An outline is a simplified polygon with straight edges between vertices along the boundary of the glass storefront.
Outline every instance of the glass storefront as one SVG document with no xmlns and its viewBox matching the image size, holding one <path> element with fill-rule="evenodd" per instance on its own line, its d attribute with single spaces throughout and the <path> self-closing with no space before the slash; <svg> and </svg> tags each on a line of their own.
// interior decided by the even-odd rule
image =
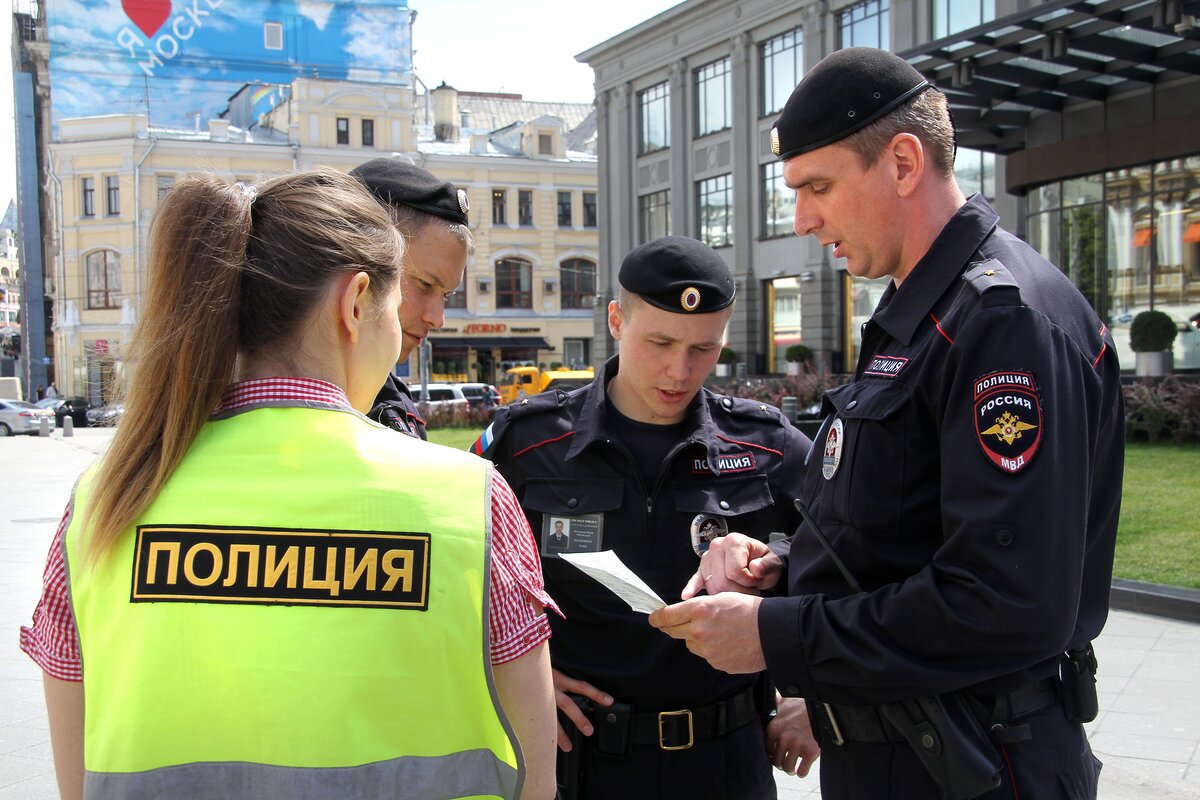
<svg viewBox="0 0 1200 800">
<path fill-rule="evenodd" d="M 1111 329 L 1123 370 L 1131 371 L 1135 365 L 1129 337 L 1130 324 L 1138 312 L 1153 308 L 1168 313 L 1180 328 L 1173 351 L 1175 369 L 1200 369 L 1200 159 L 1199 155 L 1120 169 L 1051 183 L 1029 190 L 1026 196 L 1025 240 L 1059 268 L 1073 281 Z M 853 370 L 862 323 L 869 319 L 888 281 L 868 281 L 848 275 L 844 277 L 845 370 Z M 977 175 L 974 188 L 988 194 L 990 163 L 973 157 L 966 162 Z M 955 172 L 964 185 L 962 151 Z"/>
<path fill-rule="evenodd" d="M 1166 312 L 1181 328 L 1174 345 L 1174 366 L 1178 369 L 1200 369 L 1200 156 L 1190 156 L 1057 182 L 1031 190 L 1027 196 L 1027 238 L 1031 245 L 1067 274 L 1111 328 L 1123 370 L 1131 370 L 1135 363 L 1128 336 L 1131 322 L 1139 312 L 1152 308 Z"/>
<path fill-rule="evenodd" d="M 795 277 L 785 277 L 767 281 L 766 285 L 770 314 L 768 318 L 769 361 L 766 367 L 767 372 L 779 374 L 786 372 L 785 352 L 790 345 L 802 343 L 801 329 L 800 280 Z"/>
</svg>

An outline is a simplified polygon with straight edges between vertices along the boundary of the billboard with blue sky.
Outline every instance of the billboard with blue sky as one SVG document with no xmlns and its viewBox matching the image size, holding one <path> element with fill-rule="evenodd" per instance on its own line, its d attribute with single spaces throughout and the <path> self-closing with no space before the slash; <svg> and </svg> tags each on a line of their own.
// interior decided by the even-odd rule
<svg viewBox="0 0 1200 800">
<path fill-rule="evenodd" d="M 244 84 L 285 85 L 297 76 L 412 85 L 411 13 L 405 0 L 374 0 L 351 2 L 325 2 L 321 0 L 45 0 L 50 46 L 51 103 L 54 120 L 103 114 L 144 113 L 157 125 L 186 127 L 220 115 Z"/>
</svg>

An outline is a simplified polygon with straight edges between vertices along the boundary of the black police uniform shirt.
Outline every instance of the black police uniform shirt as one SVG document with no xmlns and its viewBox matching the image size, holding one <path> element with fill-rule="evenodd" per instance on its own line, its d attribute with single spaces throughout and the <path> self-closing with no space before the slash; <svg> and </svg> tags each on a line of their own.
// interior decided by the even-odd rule
<svg viewBox="0 0 1200 800">
<path fill-rule="evenodd" d="M 1059 653 L 1095 638 L 1106 619 L 1123 468 L 1123 410 L 1117 362 L 1109 330 L 1066 277 L 1025 243 L 997 227 L 998 215 L 976 194 L 956 213 L 899 289 L 891 284 L 864 330 L 854 382 L 826 393 L 827 415 L 805 468 L 804 495 L 815 520 L 865 592 L 854 594 L 806 523 L 780 551 L 788 563 L 788 597 L 766 599 L 760 608 L 759 627 L 770 676 L 784 695 L 831 703 L 871 704 L 971 687 L 1000 694 L 1056 673 Z"/>
<path fill-rule="evenodd" d="M 616 440 L 606 418 L 606 386 L 620 366 L 613 357 L 590 385 L 569 393 L 548 391 L 503 408 L 474 450 L 493 461 L 514 490 L 539 541 L 544 543 L 555 519 L 568 519 L 572 550 L 611 550 L 667 602 L 674 602 L 700 563 L 690 537 L 690 522 L 700 513 L 725 517 L 730 529 L 767 541 L 773 530 L 790 536 L 800 521 L 792 505 L 808 440 L 773 407 L 753 401 L 718 396 L 703 387 L 691 404 L 677 444 L 666 456 L 652 486 L 646 484 L 630 451 Z M 699 707 L 723 699 L 756 682 L 757 676 L 720 673 L 675 640 L 648 625 L 644 614 L 635 613 L 613 593 L 575 567 L 540 547 L 547 590 L 560 606 L 565 619 L 551 618 L 553 666 L 570 676 L 590 682 L 640 712 Z M 589 540 L 586 533 L 599 520 L 599 535 Z"/>
<path fill-rule="evenodd" d="M 372 419 L 393 429 L 422 440 L 427 440 L 426 423 L 419 413 L 409 387 L 393 374 L 389 374 L 388 378 L 378 394 L 368 415 Z"/>
</svg>

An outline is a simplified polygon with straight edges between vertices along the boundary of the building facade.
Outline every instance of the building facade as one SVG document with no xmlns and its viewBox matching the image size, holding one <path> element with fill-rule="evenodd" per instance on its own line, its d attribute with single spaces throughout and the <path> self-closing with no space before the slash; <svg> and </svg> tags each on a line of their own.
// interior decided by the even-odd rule
<svg viewBox="0 0 1200 800">
<path fill-rule="evenodd" d="M 104 403 L 112 399 L 123 364 L 121 354 L 135 324 L 144 290 L 146 237 L 157 202 L 185 174 L 201 170 L 244 181 L 320 165 L 348 170 L 371 158 L 388 155 L 417 163 L 468 190 L 477 245 L 463 285 L 449 300 L 446 326 L 431 337 L 430 378 L 495 381 L 504 361 L 587 362 L 590 355 L 591 305 L 597 256 L 595 216 L 595 156 L 571 149 L 573 132 L 561 118 L 543 115 L 493 131 L 455 126 L 440 139 L 434 136 L 433 116 L 414 112 L 414 92 L 404 86 L 299 78 L 282 87 L 246 87 L 247 92 L 273 91 L 278 101 L 250 118 L 210 119 L 204 129 L 156 127 L 145 115 L 125 114 L 61 120 L 49 153 L 51 236 L 53 240 L 56 376 L 60 391 Z M 397 369 L 411 380 L 421 375 L 416 357 Z M 497 103 L 496 95 L 473 95 L 473 104 Z M 501 97 L 509 105 L 522 103 L 518 95 Z"/>
<path fill-rule="evenodd" d="M 855 278 L 811 237 L 796 240 L 792 228 L 793 202 L 769 146 L 769 131 L 796 82 L 823 56 L 845 46 L 875 46 L 899 52 L 948 96 L 960 138 L 956 172 L 966 194 L 980 191 L 994 204 L 1005 226 L 1023 236 L 1072 277 L 1114 331 L 1125 367 L 1132 367 L 1127 326 L 1138 311 L 1153 307 L 1167 312 L 1181 325 L 1175 348 L 1176 368 L 1200 367 L 1200 141 L 1193 135 L 1200 118 L 1200 37 L 1194 29 L 1200 3 L 1177 0 L 1135 0 L 1121 3 L 1011 0 L 792 0 L 788 2 L 689 0 L 577 56 L 595 69 L 600 158 L 601 222 L 599 296 L 612 297 L 620 255 L 640 242 L 669 233 L 697 237 L 725 256 L 738 282 L 739 301 L 727 335 L 751 373 L 784 373 L 783 351 L 801 341 L 833 372 L 853 368 L 860 324 L 871 315 L 884 284 Z M 597 314 L 597 348 L 611 348 Z"/>
</svg>

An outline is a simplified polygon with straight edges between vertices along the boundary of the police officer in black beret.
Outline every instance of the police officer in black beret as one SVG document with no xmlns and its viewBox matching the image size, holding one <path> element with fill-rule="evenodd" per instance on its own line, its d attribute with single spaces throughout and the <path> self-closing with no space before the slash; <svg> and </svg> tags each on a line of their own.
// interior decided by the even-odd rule
<svg viewBox="0 0 1200 800">
<path fill-rule="evenodd" d="M 797 197 L 795 231 L 816 237 L 857 276 L 892 280 L 865 328 L 853 382 L 825 394 L 825 420 L 807 464 L 803 495 L 810 518 L 790 541 L 772 549 L 740 536 L 714 543 L 699 572 L 788 595 L 761 599 L 732 594 L 687 600 L 650 618 L 719 668 L 735 673 L 766 668 L 783 695 L 807 697 L 822 748 L 822 795 L 827 798 L 1094 798 L 1099 769 L 1080 723 L 1095 716 L 1093 640 L 1106 620 L 1123 466 L 1123 410 L 1116 355 L 1109 330 L 1065 275 L 1029 246 L 997 225 L 997 215 L 979 194 L 965 200 L 953 178 L 954 134 L 944 96 L 902 59 L 883 51 L 855 47 L 829 55 L 800 81 L 773 129 L 773 148 Z M 699 575 L 691 585 L 721 589 Z"/>
<path fill-rule="evenodd" d="M 465 191 L 402 159 L 393 157 L 372 159 L 351 171 L 389 211 L 395 225 L 405 237 L 406 249 L 402 286 L 401 320 L 403 339 L 400 361 L 406 361 L 432 328 L 442 327 L 444 320 L 445 299 L 461 285 L 468 258 L 474 251 L 474 238 L 468 226 L 469 200 Z M 420 415 L 407 385 L 391 374 L 377 397 L 369 416 L 401 432 L 426 440 L 425 422 Z"/>
<path fill-rule="evenodd" d="M 774 694 L 761 675 L 726 675 L 647 625 L 646 618 L 548 548 L 555 521 L 569 521 L 568 552 L 612 551 L 664 598 L 675 598 L 716 532 L 740 531 L 757 542 L 792 533 L 800 520 L 790 501 L 798 493 L 801 464 L 810 444 L 773 406 L 717 395 L 702 386 L 716 362 L 734 302 L 735 286 L 727 265 L 715 251 L 694 239 L 668 236 L 633 249 L 619 268 L 620 296 L 608 306 L 609 329 L 620 349 L 590 385 L 570 393 L 547 391 L 504 408 L 473 449 L 493 461 L 515 491 L 539 540 L 546 585 L 566 617 L 552 620 L 551 652 L 560 717 L 560 798 L 750 800 L 777 796 L 766 742 L 780 767 L 806 772 L 817 752 L 800 702 L 784 708 L 763 738 Z"/>
</svg>

